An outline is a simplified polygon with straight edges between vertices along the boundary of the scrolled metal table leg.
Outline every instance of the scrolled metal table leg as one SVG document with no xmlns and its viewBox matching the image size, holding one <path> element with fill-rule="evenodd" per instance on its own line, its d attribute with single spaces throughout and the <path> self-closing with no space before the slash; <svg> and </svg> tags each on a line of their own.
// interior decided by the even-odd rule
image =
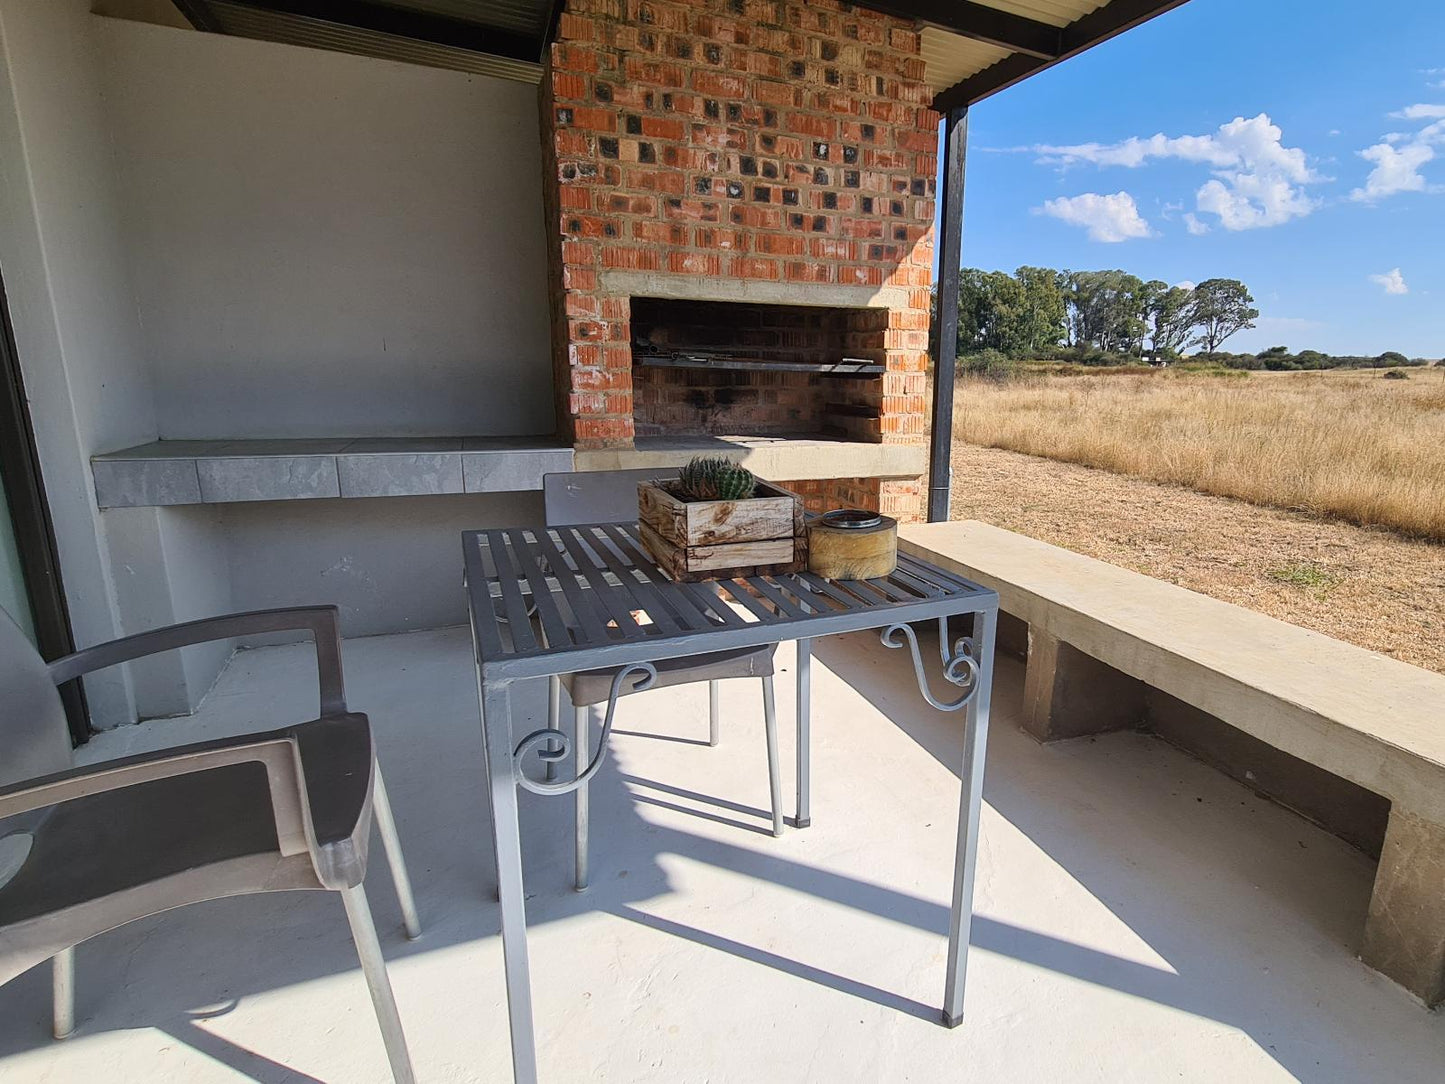
<svg viewBox="0 0 1445 1084">
<path fill-rule="evenodd" d="M 911 626 L 905 623 L 893 624 L 881 630 L 880 639 L 885 646 L 896 649 L 906 646 L 910 652 L 920 693 L 929 704 L 938 710 L 948 712 L 960 710 L 969 704 L 978 694 L 980 667 L 974 638 L 961 638 L 949 645 L 947 617 L 939 617 L 940 653 L 943 665 L 942 676 L 946 681 L 964 689 L 963 693 L 952 701 L 940 701 L 930 689 L 921 652 L 916 635 Z"/>
<path fill-rule="evenodd" d="M 656 669 L 651 663 L 633 663 L 619 669 L 612 679 L 606 712 L 597 747 L 586 766 L 576 771 L 572 779 L 560 780 L 534 779 L 525 773 L 525 758 L 534 753 L 543 764 L 564 762 L 573 755 L 574 738 L 561 731 L 549 727 L 533 731 L 522 738 L 509 753 L 508 759 L 513 764 L 517 784 L 530 791 L 544 795 L 555 795 L 573 792 L 591 780 L 600 769 L 605 758 L 615 715 L 616 704 L 624 686 L 632 679 L 628 687 L 629 692 L 643 691 L 651 686 L 656 677 Z"/>
</svg>

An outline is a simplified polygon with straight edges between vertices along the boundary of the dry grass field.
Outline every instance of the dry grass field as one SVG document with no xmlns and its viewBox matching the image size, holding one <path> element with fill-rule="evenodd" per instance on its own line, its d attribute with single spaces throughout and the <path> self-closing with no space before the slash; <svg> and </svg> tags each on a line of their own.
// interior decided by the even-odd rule
<svg viewBox="0 0 1445 1084">
<path fill-rule="evenodd" d="M 1445 368 L 1409 370 L 1409 380 L 1386 379 L 1380 370 L 1230 374 L 1221 376 L 1166 370 L 1145 374 L 1028 375 L 1001 383 L 977 377 L 959 381 L 955 429 L 959 440 L 1079 464 L 1217 495 L 1367 526 L 1384 526 L 1414 537 L 1445 542 Z"/>
<path fill-rule="evenodd" d="M 1268 373 L 1226 378 L 1197 375 L 1040 376 L 1005 385 L 969 379 L 958 390 L 952 518 L 977 518 L 1445 673 L 1445 503 L 1445 371 L 1438 368 L 1388 382 L 1375 373 Z M 977 445 L 1006 445 L 1031 455 Z"/>
<path fill-rule="evenodd" d="M 1273 509 L 1089 468 L 957 442 L 954 449 L 953 519 L 979 519 L 1443 673 L 1445 664 L 1445 545 L 1406 538 L 1386 529 L 1359 527 L 1295 512 Z"/>
</svg>

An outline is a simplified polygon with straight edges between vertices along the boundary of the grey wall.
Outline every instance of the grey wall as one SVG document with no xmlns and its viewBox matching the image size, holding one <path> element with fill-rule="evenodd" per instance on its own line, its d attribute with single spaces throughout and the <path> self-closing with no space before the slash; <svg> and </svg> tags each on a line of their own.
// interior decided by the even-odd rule
<svg viewBox="0 0 1445 1084">
<path fill-rule="evenodd" d="M 110 509 L 103 513 L 115 576 L 115 595 L 128 633 L 229 612 L 234 609 L 226 541 L 220 515 L 210 506 Z M 136 713 L 143 718 L 184 714 L 194 709 L 210 688 L 235 645 L 229 639 L 165 653 L 134 663 L 130 668 Z"/>
<path fill-rule="evenodd" d="M 77 640 L 82 646 L 119 635 L 125 630 L 116 597 L 103 519 L 95 504 L 88 459 L 95 452 L 154 439 L 157 428 L 123 242 L 98 79 L 98 52 L 87 0 L 0 0 L 0 259 L 59 549 L 65 587 Z M 92 712 L 103 723 L 129 718 L 134 707 L 124 671 L 112 671 L 86 683 Z"/>
<path fill-rule="evenodd" d="M 232 582 L 237 609 L 329 603 L 341 606 L 343 633 L 349 637 L 457 625 L 467 620 L 462 584 L 461 531 L 484 527 L 534 525 L 544 522 L 540 493 L 517 493 L 233 504 L 222 506 Z"/>
<path fill-rule="evenodd" d="M 554 428 L 540 183 L 540 145 L 534 87 L 480 76 L 111 19 L 97 19 L 104 58 L 106 105 L 116 151 L 121 205 L 163 438 L 550 433 Z"/>
<path fill-rule="evenodd" d="M 210 508 L 97 510 L 89 456 L 164 437 L 231 437 L 548 432 L 552 424 L 535 89 L 480 77 L 100 18 L 87 0 L 0 0 L 0 253 L 77 642 L 83 646 L 157 625 L 243 608 L 334 601 L 343 605 L 347 634 L 399 631 L 461 621 L 459 534 L 467 527 L 538 520 L 535 496 L 316 501 Z M 96 725 L 188 710 L 205 694 L 232 645 L 222 643 L 86 681 Z"/>
</svg>

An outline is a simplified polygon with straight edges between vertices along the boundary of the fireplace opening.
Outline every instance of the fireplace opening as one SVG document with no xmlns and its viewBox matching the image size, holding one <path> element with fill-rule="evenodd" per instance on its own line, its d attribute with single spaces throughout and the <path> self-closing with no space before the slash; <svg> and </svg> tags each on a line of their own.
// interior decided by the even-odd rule
<svg viewBox="0 0 1445 1084">
<path fill-rule="evenodd" d="M 880 416 L 888 310 L 632 297 L 631 314 L 634 423 L 637 437 L 711 435 L 715 436 L 825 438 L 867 442 L 881 442 Z"/>
</svg>

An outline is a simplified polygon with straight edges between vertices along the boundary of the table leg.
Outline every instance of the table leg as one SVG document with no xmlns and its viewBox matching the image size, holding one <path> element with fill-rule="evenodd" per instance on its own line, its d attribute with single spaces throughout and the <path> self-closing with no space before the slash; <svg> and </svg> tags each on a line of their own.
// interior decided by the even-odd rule
<svg viewBox="0 0 1445 1084">
<path fill-rule="evenodd" d="M 548 679 L 548 728 L 560 731 L 561 682 L 559 675 L 551 675 Z M 549 782 L 555 781 L 556 775 L 556 761 L 547 760 L 544 771 L 544 779 Z M 549 746 L 550 750 L 556 746 Z"/>
<path fill-rule="evenodd" d="M 519 1084 L 535 1084 L 537 1076 L 531 1000 L 517 792 L 511 739 L 510 690 L 506 683 L 491 685 L 481 682 L 482 725 L 498 889 L 514 1080 Z"/>
<path fill-rule="evenodd" d="M 796 643 L 796 714 L 797 736 L 796 767 L 797 804 L 795 820 L 795 828 L 805 828 L 810 825 L 810 779 L 811 775 L 810 722 L 811 639 L 799 639 Z"/>
<path fill-rule="evenodd" d="M 942 1017 L 945 1026 L 956 1027 L 962 1022 L 975 874 L 996 633 L 997 610 L 991 610 L 974 615 L 973 636 L 979 688 L 967 706 L 958 835 L 956 848 L 945 990 Z"/>
</svg>

